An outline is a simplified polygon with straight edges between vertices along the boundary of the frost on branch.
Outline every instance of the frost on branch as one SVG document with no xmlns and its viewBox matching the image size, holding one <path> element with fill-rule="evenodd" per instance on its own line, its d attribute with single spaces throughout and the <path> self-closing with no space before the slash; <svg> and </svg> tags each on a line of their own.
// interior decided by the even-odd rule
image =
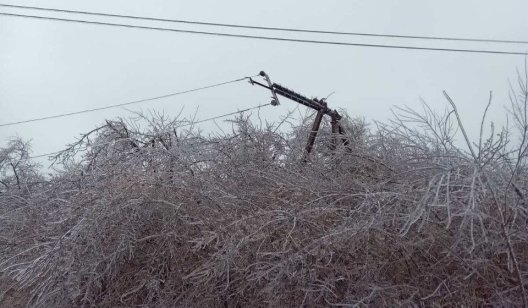
<svg viewBox="0 0 528 308">
<path fill-rule="evenodd" d="M 422 112 L 397 108 L 392 122 L 370 125 L 349 118 L 345 123 L 350 144 L 333 150 L 329 123 L 324 123 L 309 161 L 302 164 L 302 151 L 310 126 L 308 120 L 297 125 L 289 118 L 278 124 L 256 124 L 243 116 L 232 121 L 232 130 L 215 135 L 203 135 L 189 122 L 157 116 L 131 120 L 110 120 L 87 134 L 54 159 L 64 170 L 45 180 L 27 160 L 27 145 L 16 140 L 0 151 L 0 168 L 7 170 L 0 184 L 0 304 L 45 307 L 97 306 L 126 307 L 137 305 L 164 307 L 181 306 L 386 306 L 518 306 L 525 305 L 528 270 L 527 181 L 527 87 L 512 96 L 513 128 L 488 128 L 484 119 L 479 140 L 465 139 L 465 128 L 454 104 L 441 114 L 424 105 Z"/>
</svg>

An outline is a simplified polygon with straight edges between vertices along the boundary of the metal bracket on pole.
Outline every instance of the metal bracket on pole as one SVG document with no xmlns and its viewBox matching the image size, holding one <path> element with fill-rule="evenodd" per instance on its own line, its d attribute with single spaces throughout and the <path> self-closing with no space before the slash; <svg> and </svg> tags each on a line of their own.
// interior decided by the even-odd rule
<svg viewBox="0 0 528 308">
<path fill-rule="evenodd" d="M 280 103 L 276 94 L 273 88 L 273 84 L 272 84 L 270 79 L 268 75 L 263 71 L 262 71 L 258 74 L 261 76 L 266 80 L 272 93 L 272 98 L 271 105 L 276 106 L 280 104 Z"/>
</svg>

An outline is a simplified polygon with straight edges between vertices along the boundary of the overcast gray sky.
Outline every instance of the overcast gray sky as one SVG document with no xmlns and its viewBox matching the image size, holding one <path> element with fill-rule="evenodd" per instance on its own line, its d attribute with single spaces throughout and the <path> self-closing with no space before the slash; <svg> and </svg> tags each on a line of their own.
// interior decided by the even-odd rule
<svg viewBox="0 0 528 308">
<path fill-rule="evenodd" d="M 441 92 L 446 89 L 457 103 L 461 114 L 472 132 L 477 130 L 479 118 L 487 102 L 490 89 L 495 92 L 491 118 L 498 122 L 504 115 L 504 105 L 508 103 L 508 79 L 515 80 L 515 70 L 524 64 L 524 56 L 437 52 L 320 45 L 252 40 L 75 24 L 0 16 L 0 123 L 22 120 L 151 97 L 241 77 L 265 70 L 273 80 L 309 96 L 325 96 L 335 91 L 329 100 L 330 107 L 346 109 L 350 115 L 380 120 L 388 118 L 392 105 L 420 106 L 420 96 L 436 108 L 443 108 L 446 103 Z M 64 0 L 30 1 L 1 0 L 5 3 L 154 17 L 267 26 L 391 34 L 528 40 L 526 16 L 528 1 L 522 0 L 367 1 L 222 1 L 114 0 L 68 1 Z M 245 83 L 236 83 L 228 86 L 128 107 L 132 110 L 156 109 L 173 116 L 185 105 L 184 114 L 191 114 L 199 107 L 197 115 L 199 119 L 250 107 L 268 101 L 269 93 Z M 116 109 L 45 121 L 0 128 L 0 147 L 10 136 L 17 135 L 33 141 L 35 155 L 59 150 L 81 133 L 89 130 L 108 118 L 132 115 L 124 109 Z M 285 37 L 419 46 L 527 51 L 528 45 L 510 44 L 455 43 L 379 38 L 347 37 L 283 33 Z M 277 33 L 141 22 L 145 25 L 237 33 L 277 36 Z M 296 105 L 284 99 L 279 107 L 262 110 L 263 117 L 272 122 Z M 88 17 L 0 8 L 1 11 L 87 19 Z M 111 19 L 117 23 L 125 20 Z"/>
</svg>

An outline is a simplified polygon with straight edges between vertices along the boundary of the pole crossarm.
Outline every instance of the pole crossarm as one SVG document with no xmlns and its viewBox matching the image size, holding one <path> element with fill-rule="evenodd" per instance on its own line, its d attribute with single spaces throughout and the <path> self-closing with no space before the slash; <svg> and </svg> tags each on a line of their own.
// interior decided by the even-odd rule
<svg viewBox="0 0 528 308">
<path fill-rule="evenodd" d="M 278 95 L 287 98 L 317 111 L 317 115 L 310 133 L 307 144 L 305 148 L 305 153 L 303 161 L 307 161 L 307 156 L 312 150 L 319 127 L 323 116 L 327 115 L 331 117 L 332 128 L 332 132 L 334 135 L 338 133 L 345 136 L 345 132 L 339 121 L 343 117 L 335 110 L 330 109 L 324 99 L 320 99 L 315 98 L 311 99 L 304 96 L 279 84 L 271 82 L 269 77 L 263 70 L 258 74 L 265 79 L 268 85 L 258 82 L 249 77 L 249 82 L 253 85 L 258 85 L 271 91 L 272 95 L 271 105 L 279 105 Z M 348 140 L 345 138 L 341 138 L 344 145 L 348 145 Z M 332 147 L 335 148 L 335 141 L 333 141 Z"/>
<path fill-rule="evenodd" d="M 268 76 L 265 72 L 261 71 L 260 75 L 264 77 L 268 83 L 269 87 L 250 78 L 250 83 L 254 85 L 255 84 L 270 90 L 274 98 L 274 102 L 276 101 L 278 106 L 278 101 L 277 94 L 296 102 L 316 110 L 317 111 L 322 111 L 323 113 L 332 117 L 332 119 L 341 120 L 341 117 L 337 111 L 329 108 L 324 100 L 312 99 L 306 97 L 277 83 L 271 83 Z"/>
</svg>

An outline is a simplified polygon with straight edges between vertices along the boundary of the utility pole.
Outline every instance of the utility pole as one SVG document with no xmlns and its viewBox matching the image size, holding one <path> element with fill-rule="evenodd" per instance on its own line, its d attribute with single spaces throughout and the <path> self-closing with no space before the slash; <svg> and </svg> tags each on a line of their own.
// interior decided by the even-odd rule
<svg viewBox="0 0 528 308">
<path fill-rule="evenodd" d="M 272 83 L 268 75 L 262 70 L 259 75 L 265 79 L 267 85 L 254 80 L 251 77 L 249 80 L 252 85 L 258 85 L 271 91 L 272 95 L 272 99 L 271 104 L 275 106 L 280 104 L 277 94 L 317 111 L 317 113 L 309 136 L 307 142 L 303 156 L 303 161 L 307 161 L 308 157 L 312 150 L 323 116 L 326 115 L 330 116 L 332 129 L 332 148 L 335 149 L 337 145 L 337 134 L 343 135 L 341 139 L 344 145 L 348 145 L 348 140 L 344 138 L 345 132 L 343 128 L 340 124 L 341 117 L 337 111 L 330 109 L 324 99 L 319 100 L 315 98 L 314 99 L 310 99 L 285 87 L 275 83 Z"/>
</svg>

